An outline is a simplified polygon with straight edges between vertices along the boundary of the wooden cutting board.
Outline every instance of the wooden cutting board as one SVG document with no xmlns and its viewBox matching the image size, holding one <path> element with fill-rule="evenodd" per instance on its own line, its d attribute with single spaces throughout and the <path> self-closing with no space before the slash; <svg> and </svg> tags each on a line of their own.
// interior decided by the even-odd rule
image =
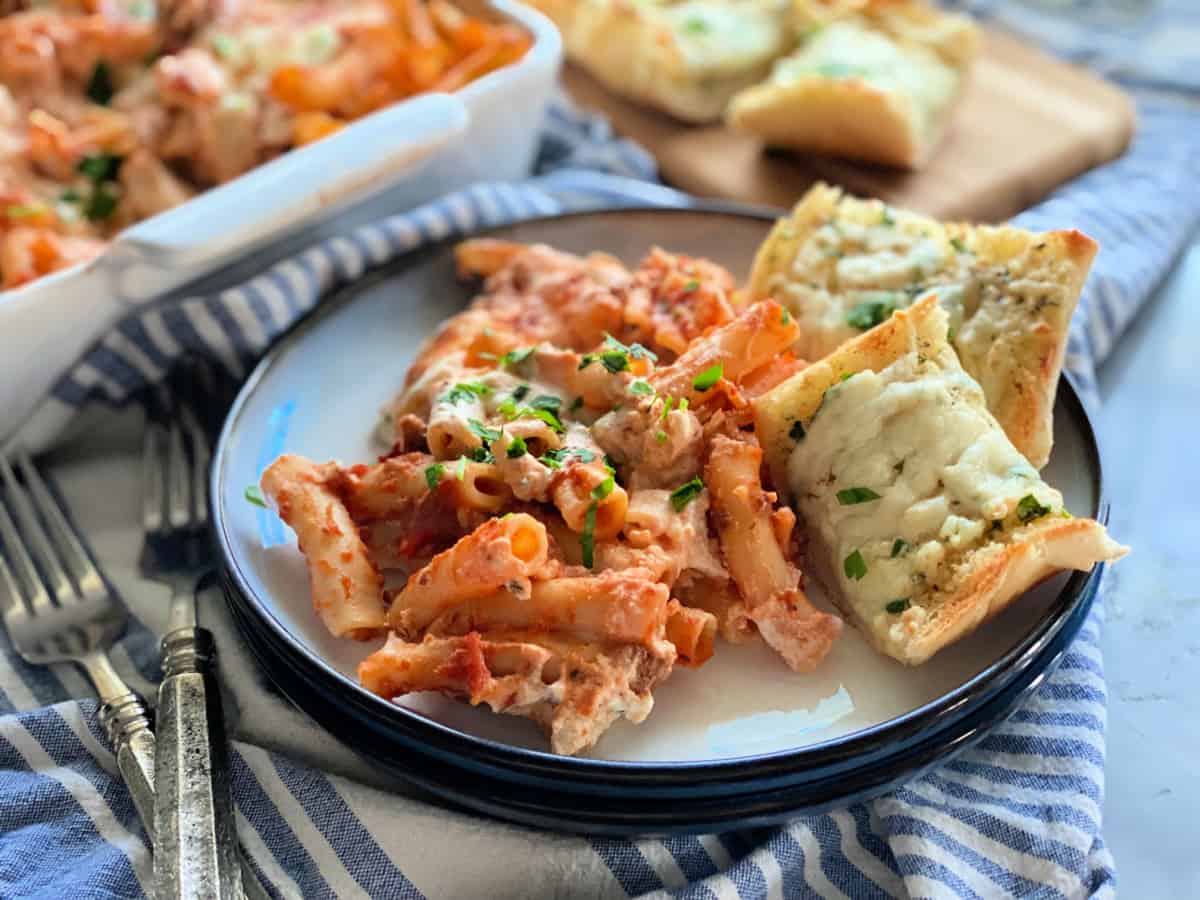
<svg viewBox="0 0 1200 900">
<path fill-rule="evenodd" d="M 941 218 L 989 222 L 1004 220 L 1036 202 L 1062 183 L 1122 154 L 1133 135 L 1135 118 L 1132 100 L 1117 88 L 1086 71 L 1053 58 L 1005 33 L 986 29 L 983 50 L 943 143 L 921 172 L 906 172 L 860 163 L 763 149 L 758 139 L 714 126 L 691 126 L 618 98 L 576 67 L 568 66 L 563 74 L 566 87 L 577 103 L 607 113 L 618 132 L 641 143 L 656 156 L 665 182 L 697 195 L 789 208 L 815 180 L 824 179 L 859 195 L 880 197 L 897 206 L 913 209 Z"/>
</svg>

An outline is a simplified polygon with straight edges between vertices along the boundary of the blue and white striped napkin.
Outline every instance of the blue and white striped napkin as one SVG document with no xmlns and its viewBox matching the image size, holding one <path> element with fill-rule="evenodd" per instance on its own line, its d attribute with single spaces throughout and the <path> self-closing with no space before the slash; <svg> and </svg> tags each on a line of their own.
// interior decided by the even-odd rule
<svg viewBox="0 0 1200 900">
<path fill-rule="evenodd" d="M 280 897 L 622 897 L 652 894 L 690 898 L 1112 896 L 1116 877 L 1101 835 L 1106 691 L 1098 643 L 1100 604 L 1058 670 L 1011 720 L 953 762 L 878 800 L 773 828 L 711 836 L 626 840 L 590 839 L 531 831 L 453 812 L 371 786 L 294 761 L 313 758 L 311 728 L 261 681 L 239 654 L 228 621 L 215 623 L 226 660 L 252 710 L 255 729 L 233 752 L 239 831 L 255 865 Z M 686 203 L 688 198 L 643 182 L 580 170 L 581 166 L 650 179 L 653 164 L 639 148 L 615 140 L 604 124 L 559 102 L 549 114 L 540 165 L 550 171 L 520 185 L 482 185 L 316 245 L 241 286 L 214 295 L 176 298 L 141 310 L 108 334 L 59 382 L 24 437 L 41 442 L 88 407 L 118 407 L 186 350 L 205 350 L 236 372 L 243 371 L 277 336 L 337 286 L 426 242 L 525 217 L 606 204 Z M 147 845 L 95 717 L 95 703 L 69 701 L 79 683 L 66 674 L 26 667 L 0 635 L 0 897 L 142 897 L 150 876 Z M 1140 131 L 1127 156 L 1064 187 L 1017 221 L 1032 228 L 1079 226 L 1103 245 L 1072 328 L 1068 365 L 1085 395 L 1095 399 L 1094 371 L 1163 277 L 1200 218 L 1200 111 L 1175 99 L 1147 98 L 1139 105 Z M 118 661 L 150 677 L 154 668 L 154 637 L 137 623 L 118 652 Z"/>
</svg>

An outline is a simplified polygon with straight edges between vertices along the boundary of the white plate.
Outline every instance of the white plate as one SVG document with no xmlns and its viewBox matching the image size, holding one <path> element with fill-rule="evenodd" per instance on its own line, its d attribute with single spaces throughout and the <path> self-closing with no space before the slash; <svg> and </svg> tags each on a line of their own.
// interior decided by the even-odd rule
<svg viewBox="0 0 1200 900">
<path fill-rule="evenodd" d="M 469 299 L 470 290 L 455 281 L 449 250 L 433 250 L 393 267 L 353 289 L 349 297 L 275 353 L 248 389 L 220 448 L 215 498 L 230 555 L 251 596 L 285 630 L 352 680 L 357 663 L 378 646 L 330 637 L 313 613 L 304 564 L 291 533 L 273 513 L 247 504 L 242 492 L 281 451 L 349 463 L 373 460 L 379 449 L 370 439 L 380 408 L 397 390 L 422 338 Z M 872 651 L 854 628 L 848 628 L 816 674 L 795 674 L 767 647 L 719 644 L 714 658 L 699 670 L 678 669 L 655 693 L 655 710 L 641 726 L 619 721 L 588 755 L 599 759 L 646 762 L 717 761 L 805 747 L 883 724 L 955 691 L 1011 651 L 1047 616 L 1068 578 L 1064 574 L 1040 585 L 985 627 L 918 668 L 907 668 Z M 771 221 L 737 214 L 674 210 L 598 212 L 503 228 L 504 236 L 543 241 L 573 251 L 607 250 L 634 264 L 656 242 L 674 251 L 710 256 L 742 278 Z M 1044 474 L 1078 515 L 1096 515 L 1099 475 L 1086 418 L 1059 399 L 1053 456 Z M 538 751 L 547 748 L 539 730 L 529 721 L 427 695 L 405 699 L 402 704 L 460 732 Z"/>
</svg>

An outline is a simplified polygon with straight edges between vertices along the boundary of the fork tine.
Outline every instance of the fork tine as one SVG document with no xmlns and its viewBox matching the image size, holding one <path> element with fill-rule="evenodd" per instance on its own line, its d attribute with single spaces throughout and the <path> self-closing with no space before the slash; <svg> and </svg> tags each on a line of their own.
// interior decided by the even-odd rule
<svg viewBox="0 0 1200 900">
<path fill-rule="evenodd" d="M 185 529 L 190 521 L 190 487 L 188 466 L 182 431 L 178 418 L 178 411 L 175 410 L 168 427 L 166 477 L 167 503 L 167 519 L 172 530 Z"/>
<path fill-rule="evenodd" d="M 46 577 L 48 590 L 60 604 L 69 604 L 76 600 L 75 590 L 67 573 L 52 546 L 40 521 L 27 491 L 18 481 L 7 457 L 0 455 L 0 475 L 16 515 L 16 519 L 24 533 L 28 545 Z"/>
<path fill-rule="evenodd" d="M 105 588 L 99 572 L 84 549 L 81 541 L 34 466 L 27 452 L 23 448 L 16 453 L 16 462 L 33 497 L 34 504 L 40 513 L 50 532 L 52 542 L 79 588 L 80 595 L 85 597 Z"/>
<path fill-rule="evenodd" d="M 189 435 L 192 452 L 191 481 L 191 491 L 194 507 L 193 526 L 202 527 L 207 523 L 208 516 L 207 497 L 207 477 L 211 457 L 206 434 L 191 407 L 185 406 L 181 410 L 184 427 Z"/>
<path fill-rule="evenodd" d="M 10 639 L 13 635 L 13 623 L 15 619 L 27 617 L 28 611 L 22 599 L 23 594 L 3 552 L 0 552 L 0 590 L 3 594 L 2 603 L 3 619 L 10 633 Z M 4 505 L 0 502 L 0 533 L 3 537 L 4 544 L 10 548 L 9 552 L 13 552 L 9 538 L 9 533 L 15 533 L 15 529 Z"/>
<path fill-rule="evenodd" d="M 30 607 L 35 615 L 41 615 L 52 609 L 50 598 L 20 537 L 13 520 L 4 503 L 0 501 L 0 537 L 3 541 L 17 574 L 17 578 Z M 3 465 L 1 472 L 8 497 L 13 496 L 7 490 L 11 470 L 4 455 L 0 455 L 0 461 Z"/>
<path fill-rule="evenodd" d="M 165 474 L 164 467 L 166 433 L 163 427 L 148 411 L 145 431 L 143 437 L 142 468 L 142 510 L 143 530 L 150 535 L 162 529 L 164 521 L 163 511 L 165 498 L 164 493 Z"/>
</svg>

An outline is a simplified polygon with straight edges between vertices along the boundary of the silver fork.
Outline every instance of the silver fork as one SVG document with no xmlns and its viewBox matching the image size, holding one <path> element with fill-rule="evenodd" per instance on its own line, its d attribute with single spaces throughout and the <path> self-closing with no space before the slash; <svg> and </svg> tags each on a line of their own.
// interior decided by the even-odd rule
<svg viewBox="0 0 1200 900">
<path fill-rule="evenodd" d="M 242 888 L 229 764 L 220 694 L 214 673 L 215 649 L 211 632 L 197 625 L 195 601 L 199 578 L 213 567 L 213 557 L 207 527 L 207 476 L 210 458 L 207 438 L 191 404 L 178 402 L 164 389 L 158 393 L 158 416 L 148 416 L 143 456 L 143 523 L 147 539 L 142 557 L 142 574 L 168 584 L 172 590 L 167 629 L 161 645 L 163 676 L 158 695 L 155 825 L 156 831 L 155 888 L 161 898 L 230 898 L 240 896 Z M 260 885 L 249 870 L 244 885 L 252 891 Z"/>
<path fill-rule="evenodd" d="M 0 452 L 0 600 L 3 604 L 2 619 L 17 653 L 32 666 L 72 661 L 84 669 L 101 699 L 100 717 L 114 747 L 118 765 L 146 831 L 153 839 L 155 740 L 146 703 L 118 676 L 107 653 L 126 626 L 126 612 L 109 588 L 24 450 L 15 452 L 16 470 Z"/>
</svg>

